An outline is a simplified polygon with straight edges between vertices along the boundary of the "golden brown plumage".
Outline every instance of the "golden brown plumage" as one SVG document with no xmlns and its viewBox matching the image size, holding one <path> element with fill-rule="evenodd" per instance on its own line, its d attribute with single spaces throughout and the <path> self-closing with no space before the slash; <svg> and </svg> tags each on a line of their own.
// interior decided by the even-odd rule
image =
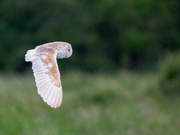
<svg viewBox="0 0 180 135">
<path fill-rule="evenodd" d="M 36 84 L 38 91 L 38 92 L 45 102 L 52 107 L 55 108 L 60 106 L 62 101 L 62 87 L 60 77 L 60 73 L 58 69 L 57 60 L 56 62 L 56 57 L 61 58 L 67 58 L 71 56 L 72 54 L 72 48 L 70 44 L 66 42 L 50 42 L 52 43 L 48 43 L 38 46 L 34 49 L 29 50 L 25 56 L 25 61 L 31 61 L 32 63 L 32 67 L 34 74 Z"/>
</svg>

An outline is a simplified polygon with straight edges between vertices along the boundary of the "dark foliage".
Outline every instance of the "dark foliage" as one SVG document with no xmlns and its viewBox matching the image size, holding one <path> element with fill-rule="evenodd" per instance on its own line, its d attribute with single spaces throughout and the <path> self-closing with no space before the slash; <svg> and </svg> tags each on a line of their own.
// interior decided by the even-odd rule
<svg viewBox="0 0 180 135">
<path fill-rule="evenodd" d="M 10 0 L 0 0 L 0 70 L 24 71 L 27 65 L 24 61 L 24 56 L 27 50 L 43 43 L 54 41 L 65 41 L 70 42 L 73 46 L 74 52 L 73 56 L 68 61 L 62 60 L 61 65 L 64 69 L 68 67 L 74 68 L 78 68 L 91 71 L 100 70 L 110 70 L 122 67 L 132 69 L 144 65 L 150 65 L 169 51 L 177 51 L 180 47 L 180 20 L 179 16 L 180 10 L 180 4 L 179 0 L 170 1 L 168 0 L 161 1 L 143 0 L 112 0 L 96 1 L 80 0 L 77 2 L 70 0 L 65 1 L 61 0 L 36 0 L 38 1 L 20 0 L 16 1 Z"/>
<path fill-rule="evenodd" d="M 180 95 L 180 52 L 178 53 L 177 54 L 168 56 L 163 62 L 161 66 L 161 69 L 159 81 L 159 86 L 162 93 L 169 97 L 179 97 Z"/>
</svg>

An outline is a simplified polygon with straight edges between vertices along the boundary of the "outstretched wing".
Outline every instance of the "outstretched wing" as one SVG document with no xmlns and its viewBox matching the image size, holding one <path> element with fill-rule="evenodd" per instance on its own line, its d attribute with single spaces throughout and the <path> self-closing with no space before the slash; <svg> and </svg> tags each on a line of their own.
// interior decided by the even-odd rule
<svg viewBox="0 0 180 135">
<path fill-rule="evenodd" d="M 61 83 L 60 76 L 56 59 L 56 54 L 52 51 L 54 50 L 48 51 L 50 50 L 46 51 L 42 50 L 42 52 L 39 48 L 39 53 L 38 51 L 39 57 L 34 58 L 32 62 L 32 67 L 34 74 L 36 85 L 38 90 L 38 94 L 43 98 L 44 102 L 45 102 L 52 107 L 55 108 L 60 106 L 62 101 L 62 87 Z"/>
</svg>

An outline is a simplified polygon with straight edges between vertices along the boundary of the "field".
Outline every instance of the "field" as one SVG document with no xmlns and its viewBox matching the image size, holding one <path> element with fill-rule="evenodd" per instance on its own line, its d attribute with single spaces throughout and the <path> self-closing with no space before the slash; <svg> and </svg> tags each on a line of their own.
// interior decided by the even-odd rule
<svg viewBox="0 0 180 135">
<path fill-rule="evenodd" d="M 79 72 L 69 72 L 61 75 L 63 87 L 63 94 L 64 94 L 62 106 L 57 109 L 53 109 L 46 105 L 36 91 L 34 80 L 32 74 L 20 75 L 0 75 L 0 135 L 179 135 L 180 131 L 180 100 L 172 100 L 165 97 L 159 92 L 156 86 L 157 74 L 153 73 L 145 74 L 126 72 L 118 72 L 110 74 L 96 73 L 98 74 L 91 74 Z"/>
</svg>

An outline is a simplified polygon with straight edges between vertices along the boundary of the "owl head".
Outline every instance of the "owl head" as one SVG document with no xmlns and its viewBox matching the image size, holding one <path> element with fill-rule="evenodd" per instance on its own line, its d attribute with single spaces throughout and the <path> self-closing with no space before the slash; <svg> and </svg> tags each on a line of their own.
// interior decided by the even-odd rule
<svg viewBox="0 0 180 135">
<path fill-rule="evenodd" d="M 56 47 L 57 51 L 57 58 L 60 59 L 64 58 L 68 58 L 72 55 L 73 51 L 71 46 L 72 45 L 66 42 L 57 42 L 57 49 Z"/>
</svg>

